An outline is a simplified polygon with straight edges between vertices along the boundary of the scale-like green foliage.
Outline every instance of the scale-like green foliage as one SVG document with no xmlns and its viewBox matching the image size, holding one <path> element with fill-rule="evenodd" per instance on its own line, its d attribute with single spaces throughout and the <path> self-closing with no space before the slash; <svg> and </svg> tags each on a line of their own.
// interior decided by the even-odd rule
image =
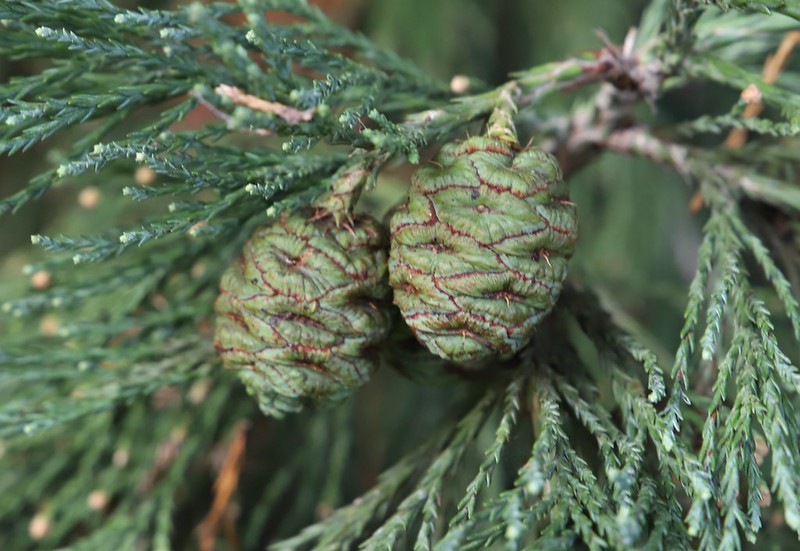
<svg viewBox="0 0 800 551">
<path fill-rule="evenodd" d="M 36 229 L 24 274 L 46 274 L 45 281 L 29 289 L 21 275 L 0 284 L 0 549 L 193 549 L 219 513 L 217 549 L 524 549 L 741 549 L 749 544 L 792 547 L 800 530 L 800 430 L 797 423 L 800 257 L 800 197 L 797 190 L 800 74 L 789 64 L 775 85 L 761 82 L 762 65 L 800 16 L 796 0 L 733 1 L 653 0 L 645 10 L 638 35 L 516 73 L 498 88 L 473 88 L 453 101 L 447 87 L 365 37 L 334 23 L 302 0 L 193 3 L 173 10 L 126 10 L 107 0 L 0 0 L 0 57 L 27 63 L 28 72 L 0 84 L 0 154 L 42 165 L 26 186 L 0 201 L 0 215 L 20 216 L 49 196 L 91 184 L 104 194 L 96 216 L 68 208 L 54 225 Z M 419 163 L 446 143 L 474 136 L 509 90 L 518 91 L 516 128 L 558 159 L 573 196 L 589 197 L 579 210 L 586 243 L 595 244 L 611 229 L 612 247 L 578 248 L 560 300 L 526 345 L 484 373 L 467 373 L 414 345 L 399 316 L 380 353 L 403 372 L 436 371 L 440 376 L 412 383 L 383 369 L 353 398 L 332 409 L 307 410 L 279 421 L 265 419 L 213 348 L 213 307 L 222 275 L 257 228 L 281 219 L 283 211 L 312 212 L 297 223 L 315 226 L 312 204 L 350 206 L 365 184 L 336 189 L 337 176 L 368 166 L 379 192 L 392 185 L 384 176 L 398 165 Z M 646 262 L 656 237 L 666 232 L 676 245 L 685 231 L 671 205 L 654 200 L 657 183 L 645 178 L 620 193 L 626 171 L 634 175 L 639 158 L 659 165 L 702 193 L 702 236 L 684 240 L 658 270 L 683 269 L 687 281 L 675 292 L 661 288 L 653 272 L 640 280 L 624 267 Z M 662 106 L 714 84 L 714 101 L 674 123 Z M 247 451 L 233 478 L 220 459 L 232 434 L 246 435 Z M 739 150 L 720 146 L 729 129 L 747 129 L 750 140 Z M 768 108 L 758 117 L 743 116 L 756 95 Z M 213 497 L 234 491 L 227 509 L 214 513 Z M 671 307 L 683 312 L 678 322 L 655 327 Z M 336 221 L 357 237 L 359 214 Z M 280 25 L 264 14 L 282 9 L 295 17 Z M 638 254 L 623 245 L 641 234 L 648 241 Z M 608 264 L 620 265 L 616 283 L 599 275 Z M 652 219 L 633 226 L 631 211 L 648 209 Z M 599 210 L 621 214 L 596 222 Z M 211 119 L 191 122 L 201 108 Z M 151 176 L 134 181 L 136 168 Z"/>
</svg>

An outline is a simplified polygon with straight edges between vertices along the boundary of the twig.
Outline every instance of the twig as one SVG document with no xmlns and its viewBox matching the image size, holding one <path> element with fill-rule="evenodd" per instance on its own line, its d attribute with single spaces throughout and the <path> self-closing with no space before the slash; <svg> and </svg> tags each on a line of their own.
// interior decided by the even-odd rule
<svg viewBox="0 0 800 551">
<path fill-rule="evenodd" d="M 700 178 L 709 178 L 736 189 L 754 200 L 780 207 L 785 207 L 787 203 L 786 197 L 776 198 L 776 187 L 781 183 L 763 175 L 755 175 L 744 165 L 717 163 L 703 156 L 702 152 L 686 146 L 662 140 L 649 133 L 646 128 L 639 126 L 612 132 L 598 144 L 605 148 L 622 153 L 643 156 L 673 169 L 688 181 Z M 796 191 L 792 191 L 791 204 L 793 208 L 800 208 L 800 201 Z"/>
<path fill-rule="evenodd" d="M 800 31 L 793 31 L 786 34 L 774 55 L 767 57 L 762 73 L 762 80 L 768 84 L 774 84 L 777 80 L 779 75 L 790 59 L 794 49 L 800 41 Z M 743 91 L 742 96 L 747 103 L 742 118 L 755 118 L 763 111 L 764 107 L 761 94 L 756 85 L 751 85 Z M 727 148 L 739 148 L 743 146 L 747 138 L 747 130 L 743 128 L 733 128 L 724 143 Z"/>
<path fill-rule="evenodd" d="M 690 151 L 688 147 L 658 139 L 640 126 L 611 132 L 605 139 L 602 144 L 608 149 L 622 153 L 633 154 L 648 158 L 661 164 L 666 164 L 683 176 L 687 177 L 694 173 L 690 157 Z"/>
<path fill-rule="evenodd" d="M 237 425 L 224 462 L 215 483 L 215 494 L 211 509 L 198 528 L 200 542 L 199 547 L 201 551 L 213 551 L 220 521 L 228 508 L 232 495 L 237 488 L 246 446 L 246 435 L 250 425 L 248 421 L 241 421 Z M 237 549 L 235 534 L 229 534 L 229 539 L 232 539 L 231 546 Z"/>
<path fill-rule="evenodd" d="M 295 108 L 287 106 L 277 102 L 271 102 L 247 93 L 236 87 L 225 84 L 221 84 L 215 88 L 215 92 L 219 95 L 229 99 L 235 103 L 249 108 L 258 111 L 275 114 L 290 124 L 297 124 L 300 122 L 306 122 L 312 119 L 316 111 L 315 107 L 304 110 L 299 110 Z"/>
<path fill-rule="evenodd" d="M 570 117 L 560 120 L 555 128 L 558 137 L 542 142 L 541 146 L 555 155 L 559 162 L 565 179 L 589 163 L 602 153 L 606 139 L 614 132 L 620 129 L 627 128 L 634 122 L 633 108 L 636 104 L 637 97 L 628 92 L 619 90 L 616 86 L 606 83 L 598 90 L 593 99 L 584 106 L 576 108 Z"/>
<path fill-rule="evenodd" d="M 772 85 L 776 82 L 781 72 L 788 62 L 794 49 L 800 42 L 800 31 L 793 31 L 786 34 L 774 55 L 768 57 L 764 65 L 762 73 L 762 79 L 764 83 Z M 761 93 L 756 84 L 752 84 L 743 90 L 741 97 L 745 101 L 746 105 L 741 118 L 755 118 L 763 111 L 764 107 Z M 731 149 L 737 149 L 742 147 L 747 139 L 747 128 L 732 128 L 722 146 Z M 702 192 L 698 190 L 690 201 L 689 209 L 692 214 L 696 214 L 702 209 L 704 202 Z"/>
<path fill-rule="evenodd" d="M 195 91 L 189 93 L 194 97 L 207 109 L 215 116 L 226 123 L 227 127 L 230 129 L 237 129 L 237 126 L 232 116 L 224 112 L 207 100 L 199 93 Z M 250 129 L 240 129 L 264 137 L 272 135 L 269 130 L 261 128 L 252 128 Z"/>
</svg>

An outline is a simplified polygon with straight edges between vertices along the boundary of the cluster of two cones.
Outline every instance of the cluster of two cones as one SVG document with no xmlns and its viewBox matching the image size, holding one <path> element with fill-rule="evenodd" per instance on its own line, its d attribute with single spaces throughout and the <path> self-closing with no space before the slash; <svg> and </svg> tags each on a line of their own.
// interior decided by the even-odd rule
<svg viewBox="0 0 800 551">
<path fill-rule="evenodd" d="M 420 342 L 438 356 L 471 368 L 481 368 L 488 360 L 510 356 L 527 344 L 540 321 L 551 309 L 559 295 L 576 238 L 577 217 L 555 159 L 541 150 L 519 147 L 511 120 L 514 103 L 504 96 L 489 121 L 486 134 L 444 147 L 433 165 L 418 169 L 413 178 L 407 204 L 396 212 L 390 222 L 391 243 L 388 264 L 382 228 L 371 217 L 361 216 L 342 226 L 333 216 L 311 217 L 301 212 L 288 214 L 258 230 L 245 246 L 243 258 L 225 273 L 217 305 L 216 344 L 226 366 L 237 370 L 266 413 L 276 415 L 300 409 L 305 403 L 340 400 L 365 382 L 378 364 L 371 351 L 388 337 L 391 317 L 385 299 L 393 288 L 395 304 Z"/>
</svg>

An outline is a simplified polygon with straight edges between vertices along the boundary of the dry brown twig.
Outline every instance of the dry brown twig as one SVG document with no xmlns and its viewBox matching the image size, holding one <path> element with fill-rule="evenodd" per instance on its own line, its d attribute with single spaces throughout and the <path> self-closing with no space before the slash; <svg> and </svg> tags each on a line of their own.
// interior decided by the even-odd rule
<svg viewBox="0 0 800 551">
<path fill-rule="evenodd" d="M 201 551 L 213 551 L 220 522 L 224 517 L 229 508 L 230 501 L 237 487 L 245 453 L 246 445 L 246 436 L 250 425 L 249 421 L 242 421 L 237 424 L 223 464 L 216 480 L 214 488 L 215 494 L 211 509 L 205 518 L 198 527 L 199 540 L 199 547 Z M 235 534 L 227 529 L 230 546 L 235 549 L 239 547 Z"/>
<path fill-rule="evenodd" d="M 236 125 L 232 116 L 219 109 L 209 101 L 196 91 L 191 91 L 190 95 L 198 100 L 200 104 L 216 117 L 225 122 L 228 126 L 228 128 L 236 128 Z M 240 129 L 260 136 L 265 137 L 272 135 L 269 130 L 261 128 L 250 128 L 248 129 Z"/>
<path fill-rule="evenodd" d="M 762 82 L 772 85 L 776 82 L 781 72 L 788 62 L 795 48 L 800 42 L 800 31 L 793 31 L 786 34 L 775 53 L 766 59 L 762 72 Z M 756 84 L 751 84 L 742 91 L 741 97 L 745 101 L 746 105 L 741 118 L 754 118 L 761 114 L 764 108 L 762 95 Z M 723 145 L 725 148 L 734 149 L 741 148 L 747 141 L 747 130 L 743 128 L 733 128 L 729 133 Z M 689 209 L 692 214 L 696 214 L 703 208 L 704 199 L 701 191 L 697 191 L 690 201 Z"/>
<path fill-rule="evenodd" d="M 215 88 L 215 92 L 219 95 L 229 99 L 238 105 L 244 106 L 254 110 L 266 113 L 272 113 L 278 116 L 290 124 L 296 124 L 309 121 L 313 118 L 316 108 L 312 108 L 304 110 L 299 110 L 277 102 L 271 102 L 245 92 L 237 87 L 224 84 L 220 84 Z"/>
</svg>

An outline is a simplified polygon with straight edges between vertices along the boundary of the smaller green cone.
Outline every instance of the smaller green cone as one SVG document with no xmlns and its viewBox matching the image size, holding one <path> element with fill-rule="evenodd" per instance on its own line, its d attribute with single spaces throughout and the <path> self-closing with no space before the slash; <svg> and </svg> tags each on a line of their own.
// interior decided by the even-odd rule
<svg viewBox="0 0 800 551">
<path fill-rule="evenodd" d="M 352 226 L 339 227 L 331 215 L 315 220 L 310 212 L 285 214 L 279 219 L 258 229 L 244 246 L 242 257 L 225 272 L 220 283 L 221 291 L 215 304 L 216 318 L 215 346 L 221 355 L 225 367 L 236 371 L 266 414 L 279 417 L 302 407 L 340 401 L 366 382 L 377 367 L 377 359 L 372 348 L 386 337 L 389 329 L 389 316 L 384 304 L 387 299 L 385 236 L 383 229 L 374 219 L 364 216 L 355 217 Z"/>
</svg>

